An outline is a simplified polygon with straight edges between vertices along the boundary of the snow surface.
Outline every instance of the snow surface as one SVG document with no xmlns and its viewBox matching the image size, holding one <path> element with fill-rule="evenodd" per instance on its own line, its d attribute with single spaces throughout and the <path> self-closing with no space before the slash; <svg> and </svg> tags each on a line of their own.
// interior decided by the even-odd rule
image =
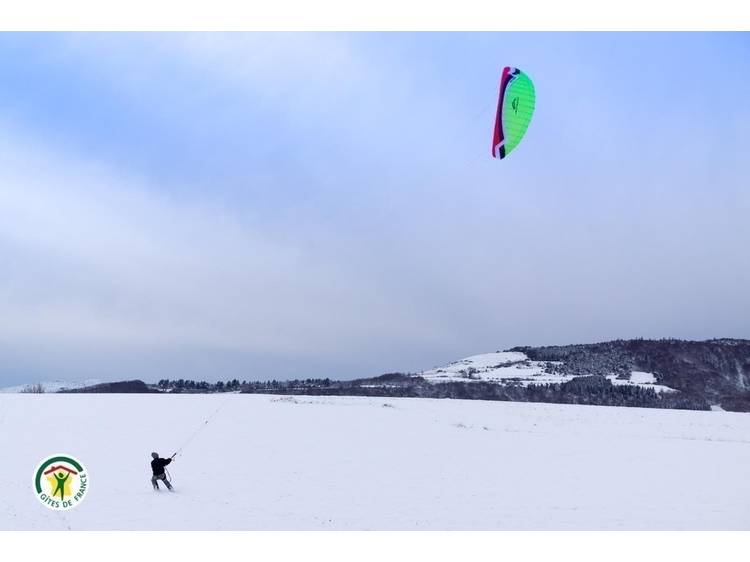
<svg viewBox="0 0 750 562">
<path fill-rule="evenodd" d="M 461 529 L 750 529 L 750 414 L 457 400 L 247 395 L 5 394 L 0 396 L 0 448 L 3 452 L 3 506 L 0 510 L 0 530 L 329 529 L 449 530 Z M 89 470 L 90 490 L 85 503 L 63 514 L 46 509 L 32 494 L 32 471 L 43 456 L 66 452 L 79 458 Z M 149 462 L 152 449 L 167 457 L 185 443 L 183 454 L 169 467 L 177 493 L 151 491 Z"/>
<path fill-rule="evenodd" d="M 485 381 L 506 384 L 511 383 L 526 386 L 530 384 L 562 383 L 572 380 L 574 376 L 554 372 L 553 368 L 560 365 L 560 362 L 530 360 L 523 352 L 496 352 L 471 356 L 444 366 L 424 371 L 419 375 L 431 382 L 474 381 Z M 633 371 L 628 380 L 619 378 L 614 374 L 605 377 L 616 385 L 631 385 L 652 388 L 657 392 L 676 392 L 668 386 L 656 384 L 656 377 L 651 373 Z"/>
<path fill-rule="evenodd" d="M 630 380 L 635 383 L 642 384 L 656 384 L 656 377 L 652 373 L 636 371 L 632 371 L 631 374 Z"/>
<path fill-rule="evenodd" d="M 676 390 L 664 385 L 656 384 L 656 378 L 654 374 L 646 372 L 632 371 L 629 380 L 620 379 L 613 376 L 606 377 L 615 385 L 626 385 L 639 386 L 647 388 L 652 388 L 657 392 L 677 392 Z"/>
</svg>

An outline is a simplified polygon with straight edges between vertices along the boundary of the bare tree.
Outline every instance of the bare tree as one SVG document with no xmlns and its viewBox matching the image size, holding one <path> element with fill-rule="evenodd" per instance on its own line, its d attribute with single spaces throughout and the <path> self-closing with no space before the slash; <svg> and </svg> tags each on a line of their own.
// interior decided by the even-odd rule
<svg viewBox="0 0 750 562">
<path fill-rule="evenodd" d="M 44 388 L 41 383 L 34 383 L 36 384 L 27 385 L 20 391 L 21 393 L 40 394 L 45 392 Z"/>
</svg>

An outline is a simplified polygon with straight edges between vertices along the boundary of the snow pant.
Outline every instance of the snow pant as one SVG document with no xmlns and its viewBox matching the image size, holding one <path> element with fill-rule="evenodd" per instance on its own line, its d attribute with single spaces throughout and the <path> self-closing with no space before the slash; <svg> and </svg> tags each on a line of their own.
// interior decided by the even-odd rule
<svg viewBox="0 0 750 562">
<path fill-rule="evenodd" d="M 154 489 L 158 489 L 159 488 L 158 484 L 158 480 L 160 480 L 164 483 L 167 488 L 171 490 L 172 488 L 171 484 L 169 482 L 166 478 L 166 476 L 163 472 L 162 474 L 152 476 L 151 481 L 154 488 Z"/>
</svg>

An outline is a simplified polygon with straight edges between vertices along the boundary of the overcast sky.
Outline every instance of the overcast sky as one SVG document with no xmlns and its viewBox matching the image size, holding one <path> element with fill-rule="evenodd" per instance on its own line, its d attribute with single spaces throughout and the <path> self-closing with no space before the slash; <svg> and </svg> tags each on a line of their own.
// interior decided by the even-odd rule
<svg viewBox="0 0 750 562">
<path fill-rule="evenodd" d="M 750 338 L 750 34 L 294 34 L 0 35 L 0 386 L 55 379 L 192 378 L 209 380 L 314 377 L 350 378 L 394 371 L 417 371 L 465 356 L 520 345 L 581 343 L 631 337 Z M 490 146 L 499 74 L 506 64 L 527 71 L 537 88 L 537 109 L 524 142 L 504 161 L 491 159 Z"/>
</svg>

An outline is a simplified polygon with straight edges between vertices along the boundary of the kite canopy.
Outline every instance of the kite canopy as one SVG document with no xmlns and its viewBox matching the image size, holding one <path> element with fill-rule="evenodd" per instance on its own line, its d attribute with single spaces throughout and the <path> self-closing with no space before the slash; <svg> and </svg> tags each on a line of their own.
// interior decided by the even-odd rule
<svg viewBox="0 0 750 562">
<path fill-rule="evenodd" d="M 529 77 L 518 69 L 511 67 L 504 67 L 501 77 L 498 104 L 493 137 L 492 150 L 492 156 L 501 159 L 505 157 L 519 144 L 527 129 L 535 107 L 535 92 L 533 84 Z"/>
</svg>

